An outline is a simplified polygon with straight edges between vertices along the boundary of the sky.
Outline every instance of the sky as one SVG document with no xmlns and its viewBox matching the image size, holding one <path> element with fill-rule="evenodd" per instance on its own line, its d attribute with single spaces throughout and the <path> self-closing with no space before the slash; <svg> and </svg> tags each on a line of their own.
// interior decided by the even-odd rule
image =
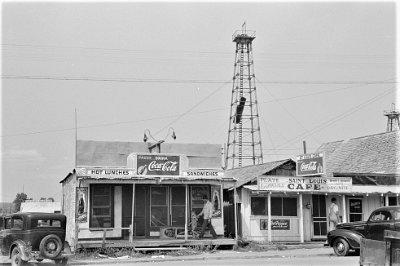
<svg viewBox="0 0 400 266">
<path fill-rule="evenodd" d="M 147 128 L 156 140 L 164 139 L 168 142 L 219 144 L 227 143 L 235 52 L 232 34 L 246 22 L 246 29 L 256 31 L 256 38 L 253 42 L 254 65 L 264 162 L 293 158 L 303 153 L 303 141 L 307 142 L 307 152 L 314 152 L 322 143 L 386 132 L 387 119 L 382 112 L 392 109 L 392 104 L 398 102 L 396 71 L 396 29 L 397 19 L 395 2 L 202 2 L 118 2 L 69 2 L 3 2 L 1 8 L 2 17 L 1 34 L 2 79 L 1 86 L 1 182 L 0 201 L 12 201 L 17 193 L 23 192 L 35 200 L 52 197 L 61 200 L 61 180 L 75 167 L 75 139 L 109 141 L 141 142 Z M 177 135 L 176 141 L 169 137 L 171 126 Z"/>
</svg>

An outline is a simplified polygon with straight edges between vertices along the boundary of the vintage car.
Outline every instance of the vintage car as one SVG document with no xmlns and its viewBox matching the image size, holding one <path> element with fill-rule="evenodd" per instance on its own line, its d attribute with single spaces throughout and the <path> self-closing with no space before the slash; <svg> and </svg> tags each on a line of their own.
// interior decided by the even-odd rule
<svg viewBox="0 0 400 266">
<path fill-rule="evenodd" d="M 54 260 L 56 264 L 62 265 L 66 265 L 69 257 L 72 255 L 69 244 L 65 241 L 66 229 L 66 216 L 61 214 L 47 213 L 35 213 L 17 213 L 2 217 L 0 232 L 0 247 L 2 255 L 11 257 L 11 265 L 25 265 L 28 261 L 33 260 L 41 261 L 44 259 L 50 259 Z"/>
<path fill-rule="evenodd" d="M 333 247 L 335 254 L 339 256 L 346 256 L 349 252 L 351 250 L 359 251 L 360 248 L 361 238 L 371 239 L 373 240 L 384 241 L 384 230 L 400 231 L 400 206 L 391 206 L 387 207 L 381 207 L 373 211 L 367 221 L 363 221 L 338 224 L 335 230 L 328 232 L 327 239 L 329 246 Z"/>
</svg>

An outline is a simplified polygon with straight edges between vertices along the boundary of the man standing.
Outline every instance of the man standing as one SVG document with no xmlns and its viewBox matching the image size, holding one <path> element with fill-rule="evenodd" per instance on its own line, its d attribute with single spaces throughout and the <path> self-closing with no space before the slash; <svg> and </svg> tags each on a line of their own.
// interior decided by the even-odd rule
<svg viewBox="0 0 400 266">
<path fill-rule="evenodd" d="M 336 226 L 339 222 L 340 218 L 339 213 L 339 209 L 337 204 L 336 203 L 336 198 L 332 198 L 331 201 L 332 202 L 330 206 L 329 207 L 329 231 L 336 229 Z"/>
<path fill-rule="evenodd" d="M 197 215 L 198 217 L 202 215 L 203 215 L 203 222 L 201 232 L 199 236 L 199 238 L 203 238 L 206 227 L 208 226 L 211 234 L 212 234 L 213 238 L 217 238 L 216 232 L 215 231 L 212 225 L 211 220 L 214 211 L 214 207 L 213 204 L 209 201 L 208 196 L 204 195 L 203 197 L 204 205 L 203 210 Z"/>
</svg>

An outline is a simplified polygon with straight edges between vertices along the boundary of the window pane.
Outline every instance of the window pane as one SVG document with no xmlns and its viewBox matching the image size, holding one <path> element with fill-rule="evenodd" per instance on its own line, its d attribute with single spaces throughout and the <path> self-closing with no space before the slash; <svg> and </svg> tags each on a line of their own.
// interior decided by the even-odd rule
<svg viewBox="0 0 400 266">
<path fill-rule="evenodd" d="M 267 215 L 267 211 L 266 203 L 267 199 L 263 197 L 252 197 L 251 200 L 251 214 L 254 215 Z"/>
<path fill-rule="evenodd" d="M 109 200 L 110 202 L 109 195 L 104 196 L 100 196 L 94 195 L 93 198 L 93 204 L 98 206 L 99 205 L 109 205 Z"/>
<path fill-rule="evenodd" d="M 282 198 L 278 197 L 272 197 L 271 200 L 271 214 L 274 216 L 282 216 Z"/>
<path fill-rule="evenodd" d="M 11 218 L 7 218 L 9 219 L 6 219 L 5 224 L 5 228 L 7 229 L 11 229 Z"/>
<path fill-rule="evenodd" d="M 22 230 L 23 228 L 23 220 L 20 218 L 14 218 L 13 221 L 13 225 L 12 229 L 15 230 Z"/>
<path fill-rule="evenodd" d="M 110 215 L 110 209 L 108 208 L 93 208 L 93 215 L 98 216 L 106 216 Z"/>
<path fill-rule="evenodd" d="M 185 224 L 185 206 L 172 206 L 172 226 L 184 226 Z"/>
<path fill-rule="evenodd" d="M 167 226 L 168 224 L 168 219 L 167 221 L 168 214 L 167 207 L 153 207 L 152 205 L 151 212 L 151 226 Z"/>
<path fill-rule="evenodd" d="M 171 199 L 172 205 L 185 205 L 186 190 L 185 187 L 172 187 L 171 191 L 172 193 L 172 201 Z"/>
<path fill-rule="evenodd" d="M 283 216 L 297 216 L 297 198 L 283 198 Z"/>
<path fill-rule="evenodd" d="M 163 205 L 163 206 L 167 205 L 167 188 L 165 187 L 151 187 L 151 203 L 153 206 L 156 205 Z"/>
</svg>

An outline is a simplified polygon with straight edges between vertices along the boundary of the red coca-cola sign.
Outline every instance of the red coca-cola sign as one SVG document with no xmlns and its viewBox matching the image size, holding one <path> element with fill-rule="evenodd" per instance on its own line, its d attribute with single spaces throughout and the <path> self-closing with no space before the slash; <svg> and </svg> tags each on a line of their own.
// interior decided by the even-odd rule
<svg viewBox="0 0 400 266">
<path fill-rule="evenodd" d="M 179 175 L 179 156 L 175 156 L 163 155 L 158 154 L 156 155 L 137 155 L 137 174 L 140 175 Z"/>
<path fill-rule="evenodd" d="M 324 164 L 324 158 L 323 153 L 312 153 L 310 154 L 305 154 L 297 156 L 296 168 L 296 172 L 297 176 L 306 176 L 319 175 L 323 175 L 325 171 Z"/>
</svg>

